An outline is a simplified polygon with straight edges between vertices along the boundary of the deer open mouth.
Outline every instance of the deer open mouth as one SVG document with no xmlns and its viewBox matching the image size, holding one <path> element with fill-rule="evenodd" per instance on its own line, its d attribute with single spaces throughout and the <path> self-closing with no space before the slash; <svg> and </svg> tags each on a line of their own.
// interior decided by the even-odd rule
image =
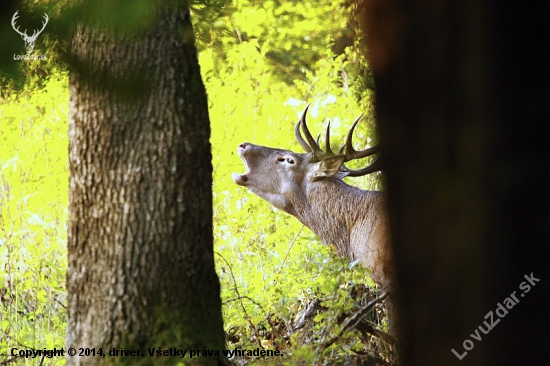
<svg viewBox="0 0 550 366">
<path fill-rule="evenodd" d="M 246 160 L 244 153 L 246 149 L 246 144 L 242 143 L 244 144 L 239 145 L 237 152 L 239 156 L 243 162 L 245 166 L 246 170 L 243 174 L 233 173 L 232 174 L 232 178 L 235 183 L 242 186 L 245 186 L 248 179 L 247 174 L 251 173 L 250 172 L 250 169 Z"/>
</svg>

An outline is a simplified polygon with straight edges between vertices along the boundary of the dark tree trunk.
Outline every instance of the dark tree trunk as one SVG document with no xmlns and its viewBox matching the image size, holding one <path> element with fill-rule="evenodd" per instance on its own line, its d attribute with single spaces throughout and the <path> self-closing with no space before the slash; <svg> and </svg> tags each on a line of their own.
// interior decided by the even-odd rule
<svg viewBox="0 0 550 366">
<path fill-rule="evenodd" d="M 549 37 L 546 3 L 536 7 L 501 1 L 364 1 L 361 8 L 377 89 L 377 113 L 386 166 L 390 216 L 399 287 L 397 292 L 402 365 L 540 365 L 548 363 L 548 286 L 550 279 L 545 248 L 550 242 L 549 149 L 547 126 L 549 121 L 548 57 L 543 45 L 548 45 Z M 496 314 L 497 305 L 514 294 L 519 301 L 502 319 Z M 527 293 L 520 287 L 530 273 L 537 279 Z M 495 326 L 485 335 L 478 327 L 488 328 L 484 321 Z"/>
<path fill-rule="evenodd" d="M 112 348 L 138 349 L 146 356 L 122 361 L 175 364 L 179 357 L 149 358 L 148 348 L 191 350 L 223 350 L 225 345 L 221 312 L 220 289 L 213 258 L 210 131 L 206 95 L 200 75 L 192 28 L 187 7 L 170 2 L 166 9 L 155 9 L 154 20 L 135 35 L 123 34 L 111 30 L 102 32 L 83 23 L 79 25 L 70 45 L 72 68 L 70 78 L 70 187 L 67 291 L 69 315 L 66 348 L 102 348 L 105 354 Z M 106 360 L 99 357 L 67 357 L 68 364 L 98 365 Z M 224 364 L 224 357 L 193 359 L 200 364 Z"/>
</svg>

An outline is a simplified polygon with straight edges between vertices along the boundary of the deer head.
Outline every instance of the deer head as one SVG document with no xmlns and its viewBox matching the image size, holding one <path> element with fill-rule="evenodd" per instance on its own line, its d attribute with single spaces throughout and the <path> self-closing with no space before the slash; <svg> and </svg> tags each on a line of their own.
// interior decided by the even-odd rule
<svg viewBox="0 0 550 366">
<path fill-rule="evenodd" d="M 332 151 L 330 141 L 330 121 L 327 127 L 324 152 L 319 145 L 319 137 L 315 140 L 309 131 L 306 120 L 308 104 L 295 128 L 295 137 L 306 153 L 297 153 L 286 150 L 254 145 L 246 142 L 239 145 L 238 153 L 248 170 L 243 174 L 234 173 L 232 177 L 235 183 L 247 188 L 276 207 L 297 216 L 295 204 L 296 199 L 307 194 L 308 184 L 325 179 L 336 179 L 340 180 L 346 176 L 360 176 L 381 170 L 379 158 L 372 164 L 362 169 L 354 170 L 347 168 L 344 164 L 349 161 L 366 157 L 380 152 L 378 145 L 358 152 L 353 148 L 352 137 L 355 128 L 362 115 L 355 120 L 348 133 L 345 145 L 341 147 L 337 154 Z M 301 129 L 306 138 L 302 137 Z"/>
<path fill-rule="evenodd" d="M 45 28 L 47 24 L 49 19 L 46 13 L 44 15 L 45 22 L 43 22 L 42 29 L 38 30 L 34 30 L 33 34 L 30 36 L 27 35 L 26 30 L 23 32 L 19 31 L 19 27 L 16 24 L 16 20 L 19 16 L 18 15 L 18 11 L 16 11 L 12 18 L 11 23 L 14 30 L 21 35 L 24 41 L 27 52 L 29 55 L 33 50 L 34 44 L 38 36 Z"/>
</svg>

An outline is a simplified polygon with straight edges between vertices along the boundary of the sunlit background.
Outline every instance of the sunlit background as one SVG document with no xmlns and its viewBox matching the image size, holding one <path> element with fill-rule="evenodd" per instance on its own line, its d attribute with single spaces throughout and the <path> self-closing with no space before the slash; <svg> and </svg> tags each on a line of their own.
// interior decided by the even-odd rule
<svg viewBox="0 0 550 366">
<path fill-rule="evenodd" d="M 231 341 L 243 347 L 261 341 L 265 347 L 274 346 L 265 331 L 273 333 L 290 321 L 314 296 L 345 308 L 348 295 L 344 289 L 347 281 L 364 279 L 364 272 L 357 267 L 350 269 L 346 261 L 339 260 L 293 217 L 275 209 L 264 201 L 232 182 L 231 172 L 244 172 L 244 165 L 235 152 L 238 144 L 244 141 L 302 152 L 294 139 L 294 126 L 306 105 L 310 102 L 309 127 L 316 134 L 322 132 L 328 120 L 332 121 L 333 146 L 343 143 L 348 128 L 359 114 L 366 113 L 353 136 L 358 148 L 374 145 L 375 137 L 372 110 L 372 83 L 366 64 L 357 48 L 358 40 L 350 14 L 352 6 L 336 1 L 291 1 L 287 2 L 243 0 L 212 8 L 196 5 L 192 11 L 202 75 L 208 95 L 212 134 L 215 249 L 217 270 L 221 282 L 225 327 Z M 68 188 L 68 143 L 69 97 L 67 72 L 50 57 L 49 73 L 38 72 L 37 61 L 26 62 L 27 78 L 24 88 L 17 90 L 2 86 L 0 97 L 0 328 L 0 350 L 19 345 L 37 349 L 59 347 L 64 344 L 66 321 L 65 294 Z M 352 179 L 349 183 L 368 189 L 379 189 L 379 175 Z M 293 352 L 296 359 L 316 357 L 310 344 Z M 311 337 L 329 337 L 334 322 L 328 323 Z M 37 52 L 48 53 L 48 37 L 44 34 L 44 42 L 37 42 Z"/>
</svg>

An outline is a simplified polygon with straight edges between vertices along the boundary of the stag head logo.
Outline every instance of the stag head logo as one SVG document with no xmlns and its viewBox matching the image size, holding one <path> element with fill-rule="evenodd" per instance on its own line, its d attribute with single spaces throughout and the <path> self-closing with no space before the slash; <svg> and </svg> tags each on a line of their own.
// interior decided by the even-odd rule
<svg viewBox="0 0 550 366">
<path fill-rule="evenodd" d="M 45 21 L 43 23 L 42 29 L 38 30 L 34 30 L 31 36 L 27 35 L 27 29 L 23 32 L 19 31 L 19 27 L 16 24 L 16 20 L 19 16 L 17 10 L 12 18 L 11 24 L 14 30 L 21 35 L 25 43 L 25 46 L 28 54 L 32 53 L 34 46 L 35 42 L 37 38 L 47 25 L 49 18 L 45 12 L 44 16 Z"/>
</svg>

